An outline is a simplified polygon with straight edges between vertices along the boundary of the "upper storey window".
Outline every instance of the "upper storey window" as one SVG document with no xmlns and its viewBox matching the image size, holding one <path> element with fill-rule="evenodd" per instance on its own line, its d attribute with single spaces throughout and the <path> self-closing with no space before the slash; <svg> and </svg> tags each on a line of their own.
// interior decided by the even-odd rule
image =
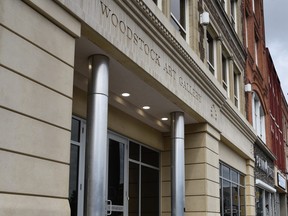
<svg viewBox="0 0 288 216">
<path fill-rule="evenodd" d="M 266 142 L 265 121 L 265 116 L 264 111 L 259 98 L 257 94 L 254 91 L 253 95 L 253 99 L 252 103 L 253 105 L 252 109 L 253 117 L 253 127 L 256 131 L 258 136 L 264 141 L 262 142 Z"/>
<path fill-rule="evenodd" d="M 230 16 L 232 25 L 235 30 L 237 30 L 237 22 L 236 24 L 237 19 L 236 15 L 238 14 L 236 14 L 237 8 L 237 1 L 235 0 L 231 0 L 230 3 L 230 9 L 231 7 L 230 12 L 231 12 Z"/>
<path fill-rule="evenodd" d="M 207 52 L 207 63 L 210 71 L 214 76 L 215 74 L 215 42 L 213 38 L 209 33 L 208 31 L 207 33 L 207 46 L 206 44 Z"/>
<path fill-rule="evenodd" d="M 234 83 L 234 104 L 239 110 L 240 105 L 239 107 L 239 91 L 240 77 L 240 73 L 235 69 L 234 70 L 234 81 L 233 79 Z M 235 66 L 233 67 L 235 68 Z"/>
<path fill-rule="evenodd" d="M 170 14 L 172 23 L 179 31 L 183 38 L 186 39 L 186 23 L 185 21 L 186 17 L 185 10 L 185 6 L 186 0 L 171 0 L 170 3 L 170 9 L 171 13 Z"/>
<path fill-rule="evenodd" d="M 229 61 L 223 54 L 222 57 L 222 85 L 226 92 L 229 94 L 229 82 L 228 84 L 229 76 Z"/>
</svg>

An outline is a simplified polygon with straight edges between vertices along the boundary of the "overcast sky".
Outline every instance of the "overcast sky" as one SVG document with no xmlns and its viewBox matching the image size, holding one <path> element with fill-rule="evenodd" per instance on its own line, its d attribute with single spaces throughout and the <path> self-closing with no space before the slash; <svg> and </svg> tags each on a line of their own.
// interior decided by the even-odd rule
<svg viewBox="0 0 288 216">
<path fill-rule="evenodd" d="M 286 97 L 286 101 L 288 101 L 288 95 L 287 97 L 288 89 L 288 0 L 264 0 L 265 31 L 266 33 L 266 47 L 268 47 L 281 83 L 282 89 Z"/>
</svg>

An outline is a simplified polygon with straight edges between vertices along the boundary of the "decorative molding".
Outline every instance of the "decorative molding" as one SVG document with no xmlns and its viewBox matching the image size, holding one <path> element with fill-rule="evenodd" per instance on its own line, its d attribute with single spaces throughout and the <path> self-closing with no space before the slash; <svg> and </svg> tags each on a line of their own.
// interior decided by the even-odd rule
<svg viewBox="0 0 288 216">
<path fill-rule="evenodd" d="M 140 10 L 141 14 L 150 20 L 150 22 L 160 33 L 168 42 L 169 46 L 172 46 L 172 50 L 174 55 L 171 57 L 179 56 L 177 59 L 182 62 L 188 63 L 189 67 L 186 67 L 186 71 L 189 71 L 190 78 L 197 82 L 197 84 L 201 87 L 204 92 L 206 91 L 208 95 L 211 95 L 211 97 L 218 106 L 221 106 L 225 100 L 225 97 L 219 89 L 213 83 L 209 77 L 188 52 L 177 40 L 170 32 L 166 27 L 157 17 L 145 3 L 143 0 L 134 0 L 130 1 L 126 0 L 117 0 L 116 2 L 122 7 L 130 7 L 136 6 Z M 201 61 L 200 56 L 198 56 L 200 61 Z M 135 13 L 135 10 L 132 11 Z M 203 63 L 202 67 L 205 64 Z M 148 24 L 146 21 L 146 25 Z M 140 19 L 143 20 L 144 18 Z M 136 14 L 131 14 L 134 15 Z"/>
<path fill-rule="evenodd" d="M 213 104 L 210 109 L 212 119 L 213 118 L 216 122 L 218 119 L 218 112 L 216 108 L 215 104 Z"/>
</svg>

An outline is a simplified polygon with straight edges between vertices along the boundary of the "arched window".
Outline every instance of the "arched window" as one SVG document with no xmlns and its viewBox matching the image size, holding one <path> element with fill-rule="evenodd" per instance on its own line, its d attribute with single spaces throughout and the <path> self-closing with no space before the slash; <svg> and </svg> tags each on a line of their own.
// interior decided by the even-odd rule
<svg viewBox="0 0 288 216">
<path fill-rule="evenodd" d="M 256 131 L 258 136 L 261 138 L 264 143 L 266 142 L 265 121 L 265 116 L 264 112 L 263 107 L 259 98 L 256 92 L 253 93 L 252 105 L 253 123 L 253 127 Z"/>
</svg>

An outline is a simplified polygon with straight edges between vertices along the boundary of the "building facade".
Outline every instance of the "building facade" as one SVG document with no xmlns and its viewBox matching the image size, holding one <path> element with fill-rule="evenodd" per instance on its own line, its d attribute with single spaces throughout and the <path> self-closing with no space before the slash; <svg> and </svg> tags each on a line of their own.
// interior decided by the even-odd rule
<svg viewBox="0 0 288 216">
<path fill-rule="evenodd" d="M 245 42 L 247 55 L 246 62 L 245 93 L 247 102 L 246 107 L 247 118 L 257 133 L 258 139 L 255 144 L 255 183 L 256 215 L 287 215 L 286 184 L 285 168 L 286 170 L 284 147 L 282 133 L 282 120 L 281 101 L 280 97 L 281 89 L 280 82 L 268 49 L 265 44 L 265 31 L 264 24 L 263 1 L 244 1 L 243 13 L 244 15 L 244 26 L 243 37 Z"/>
<path fill-rule="evenodd" d="M 288 157 L 288 146 L 287 142 L 288 132 L 288 107 L 286 99 L 284 94 L 282 90 L 281 92 L 281 96 L 282 100 L 281 104 L 282 108 L 282 118 L 283 124 L 282 122 L 283 128 L 283 140 L 285 148 L 286 158 L 285 156 L 286 162 L 286 171 L 285 169 L 286 178 L 287 180 L 287 176 L 288 170 L 287 171 Z M 288 206 L 288 202 L 287 200 L 287 204 Z M 287 183 L 286 186 L 287 188 Z"/>
<path fill-rule="evenodd" d="M 257 216 L 266 215 L 275 215 L 276 205 L 276 198 L 274 162 L 276 158 L 272 150 L 272 146 L 270 124 L 269 83 L 269 77 L 267 69 L 266 71 L 267 64 L 265 50 L 265 35 L 264 24 L 263 1 L 246 0 L 248 1 L 243 1 L 243 16 L 244 22 L 243 33 L 244 43 L 247 55 L 246 60 L 245 92 L 246 100 L 246 112 L 247 120 L 250 122 L 257 134 L 257 140 L 254 145 L 255 167 L 255 191 L 256 213 Z"/>
<path fill-rule="evenodd" d="M 270 109 L 270 125 L 272 148 L 273 153 L 276 157 L 275 164 L 275 177 L 276 179 L 275 184 L 277 191 L 276 196 L 279 201 L 277 203 L 277 213 L 281 215 L 287 215 L 287 191 L 286 168 L 286 163 L 285 146 L 283 136 L 284 136 L 283 129 L 283 119 L 282 114 L 283 116 L 282 105 L 282 93 L 281 84 L 279 79 L 271 56 L 268 48 L 266 48 L 267 62 L 267 69 L 269 72 L 269 87 Z"/>
<path fill-rule="evenodd" d="M 264 141 L 258 137 L 246 118 L 245 96 L 252 100 L 253 95 L 244 94 L 245 49 L 243 45 L 242 1 L 200 1 L 100 0 L 60 0 L 50 1 L 28 0 L 21 1 L 1 0 L 0 5 L 0 93 L 1 138 L 0 147 L 0 204 L 0 215 L 86 216 L 99 215 L 178 215 L 251 215 L 255 215 L 254 143 L 259 142 L 262 150 Z M 272 164 L 274 159 L 265 147 L 267 163 Z"/>
</svg>

